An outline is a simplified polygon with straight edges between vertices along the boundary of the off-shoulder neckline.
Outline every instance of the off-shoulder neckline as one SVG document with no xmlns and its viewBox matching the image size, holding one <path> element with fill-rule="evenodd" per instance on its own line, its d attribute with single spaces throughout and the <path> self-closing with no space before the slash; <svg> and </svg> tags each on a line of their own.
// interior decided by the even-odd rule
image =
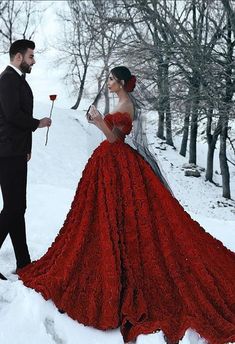
<svg viewBox="0 0 235 344">
<path fill-rule="evenodd" d="M 128 117 L 131 121 L 132 123 L 133 119 L 130 113 L 128 112 L 115 111 L 117 112 L 109 113 L 105 116 L 110 115 L 111 115 L 111 116 L 116 114 L 127 115 Z"/>
</svg>

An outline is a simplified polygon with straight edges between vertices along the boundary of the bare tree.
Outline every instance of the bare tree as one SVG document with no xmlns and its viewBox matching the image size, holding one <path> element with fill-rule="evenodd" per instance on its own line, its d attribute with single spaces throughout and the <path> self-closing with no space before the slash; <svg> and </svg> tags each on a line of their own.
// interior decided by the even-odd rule
<svg viewBox="0 0 235 344">
<path fill-rule="evenodd" d="M 230 0 L 221 0 L 222 3 L 226 11 L 228 16 L 229 16 L 231 24 L 231 27 L 232 29 L 235 36 L 235 11 L 233 7 L 232 6 L 232 2 L 231 4 Z"/>
<path fill-rule="evenodd" d="M 185 156 L 186 150 L 186 145 L 188 140 L 189 126 L 190 124 L 190 137 L 189 158 L 189 162 L 196 164 L 197 158 L 196 148 L 198 125 L 198 121 L 200 114 L 201 101 L 203 97 L 201 93 L 201 89 L 209 66 L 209 62 L 211 58 L 211 53 L 216 42 L 215 36 L 217 37 L 220 26 L 216 26 L 213 33 L 209 33 L 208 22 L 208 18 L 210 10 L 209 2 L 205 0 L 199 3 L 195 0 L 193 0 L 189 3 L 186 3 L 179 14 L 177 12 L 177 17 L 172 17 L 173 24 L 171 30 L 174 30 L 175 34 L 173 61 L 175 68 L 175 74 L 180 73 L 181 77 L 181 82 L 187 85 L 188 91 L 182 99 L 184 104 L 186 105 L 185 113 L 183 137 L 181 148 L 181 154 Z"/>
<path fill-rule="evenodd" d="M 231 109 L 232 104 L 232 100 L 235 90 L 235 80 L 233 80 L 233 72 L 234 68 L 233 63 L 233 57 L 235 41 L 232 41 L 232 30 L 230 17 L 231 16 L 227 15 L 227 35 L 226 39 L 227 45 L 227 49 L 225 69 L 225 86 L 226 84 L 225 91 L 223 97 L 223 111 L 221 115 L 222 117 L 222 128 L 220 136 L 220 151 L 219 155 L 220 159 L 220 165 L 222 176 L 223 193 L 223 197 L 227 198 L 231 198 L 230 187 L 230 177 L 228 164 L 227 159 L 227 154 L 226 150 L 228 134 L 228 128 L 229 116 Z"/>
<path fill-rule="evenodd" d="M 67 69 L 67 73 L 65 75 L 65 79 L 67 83 L 72 84 L 73 91 L 76 95 L 76 99 L 75 103 L 72 107 L 72 109 L 78 109 L 84 90 L 86 78 L 88 71 L 91 58 L 91 52 L 93 45 L 94 37 L 92 32 L 88 28 L 88 22 L 93 19 L 88 17 L 87 12 L 87 8 L 89 5 L 89 1 L 82 2 L 75 0 L 67 1 L 68 5 L 68 11 L 63 11 L 56 13 L 64 26 L 63 34 L 57 44 L 57 49 L 59 52 L 59 56 L 57 61 L 57 65 L 62 64 L 66 65 Z"/>
<path fill-rule="evenodd" d="M 207 124 L 206 131 L 208 147 L 207 160 L 206 175 L 205 177 L 206 181 L 210 181 L 210 182 L 214 183 L 213 178 L 213 171 L 214 157 L 214 153 L 216 146 L 217 140 L 221 132 L 222 127 L 221 124 L 222 119 L 221 116 L 220 116 L 213 133 L 212 132 L 212 123 L 214 115 L 213 110 L 214 112 L 214 107 L 212 107 L 208 109 L 207 120 Z"/>
<path fill-rule="evenodd" d="M 0 35 L 1 39 L 0 48 L 1 53 L 7 53 L 10 45 L 14 40 L 22 38 L 32 39 L 39 24 L 41 19 L 41 15 L 44 13 L 44 8 L 39 6 L 37 2 L 32 0 L 24 1 L 20 1 L 11 0 L 7 1 L 0 1 L 0 10 L 1 14 L 0 19 Z"/>
<path fill-rule="evenodd" d="M 101 87 L 102 82 L 107 79 L 109 68 L 113 60 L 111 56 L 117 46 L 123 31 L 111 26 L 105 19 L 106 12 L 112 13 L 112 8 L 109 1 L 105 0 L 96 0 L 88 1 L 70 0 L 68 4 L 70 11 L 66 13 L 60 13 L 58 14 L 64 25 L 64 36 L 58 50 L 64 54 L 58 59 L 58 63 L 65 63 L 68 68 L 65 78 L 68 82 L 72 81 L 72 86 L 77 95 L 77 100 L 71 109 L 78 109 L 84 91 L 87 75 L 92 66 L 99 63 L 100 74 L 96 75 L 98 83 L 98 87 Z M 109 100 L 107 86 L 104 90 L 106 103 L 105 112 L 109 112 Z"/>
<path fill-rule="evenodd" d="M 185 157 L 186 155 L 187 147 L 189 132 L 190 123 L 191 109 L 192 99 L 191 92 L 191 88 L 190 88 L 187 95 L 185 109 L 184 119 L 183 130 L 183 134 L 181 143 L 180 154 Z"/>
<path fill-rule="evenodd" d="M 98 78 L 100 85 L 102 79 L 107 80 L 110 70 L 111 65 L 115 62 L 115 54 L 119 49 L 122 44 L 122 38 L 125 31 L 125 25 L 114 25 L 108 20 L 107 15 L 111 16 L 115 15 L 116 11 L 116 7 L 111 5 L 113 4 L 108 0 L 92 0 L 93 5 L 92 14 L 95 18 L 95 21 L 91 20 L 89 22 L 89 28 L 94 34 L 94 39 L 93 60 L 100 61 L 101 65 L 101 71 L 97 78 Z M 105 106 L 104 113 L 109 113 L 109 97 L 107 83 L 104 88 Z"/>
<path fill-rule="evenodd" d="M 70 1 L 68 3 L 70 7 L 72 16 L 73 30 L 73 37 L 71 41 L 66 40 L 66 46 L 71 44 L 71 48 L 69 52 L 71 60 L 73 61 L 73 68 L 71 74 L 74 78 L 73 84 L 76 83 L 76 77 L 78 78 L 79 84 L 79 90 L 76 102 L 72 108 L 73 109 L 77 109 L 79 105 L 82 98 L 91 55 L 94 39 L 93 32 L 89 32 L 89 20 L 93 20 L 95 17 L 88 15 L 86 10 L 87 4 L 86 2 L 82 3 L 79 1 Z"/>
</svg>

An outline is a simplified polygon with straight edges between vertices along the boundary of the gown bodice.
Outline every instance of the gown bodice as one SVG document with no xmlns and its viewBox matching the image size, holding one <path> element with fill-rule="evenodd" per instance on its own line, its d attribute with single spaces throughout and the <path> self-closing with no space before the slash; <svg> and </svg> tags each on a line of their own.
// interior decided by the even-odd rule
<svg viewBox="0 0 235 344">
<path fill-rule="evenodd" d="M 131 132 L 132 128 L 132 120 L 129 113 L 127 112 L 116 112 L 114 113 L 105 115 L 105 117 L 104 119 L 109 128 L 113 131 L 115 130 L 115 133 L 119 132 L 119 136 L 118 134 L 119 139 L 124 140 L 126 135 L 127 135 Z"/>
</svg>

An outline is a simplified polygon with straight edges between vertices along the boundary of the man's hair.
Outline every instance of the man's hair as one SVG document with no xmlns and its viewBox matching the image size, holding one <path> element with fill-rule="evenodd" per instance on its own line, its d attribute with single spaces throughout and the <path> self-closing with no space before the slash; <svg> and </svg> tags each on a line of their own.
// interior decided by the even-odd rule
<svg viewBox="0 0 235 344">
<path fill-rule="evenodd" d="M 23 55 L 26 53 L 27 49 L 31 49 L 34 50 L 35 48 L 35 44 L 33 41 L 25 39 L 21 39 L 16 41 L 11 44 L 9 52 L 10 57 L 11 61 L 17 53 L 21 53 Z"/>
</svg>

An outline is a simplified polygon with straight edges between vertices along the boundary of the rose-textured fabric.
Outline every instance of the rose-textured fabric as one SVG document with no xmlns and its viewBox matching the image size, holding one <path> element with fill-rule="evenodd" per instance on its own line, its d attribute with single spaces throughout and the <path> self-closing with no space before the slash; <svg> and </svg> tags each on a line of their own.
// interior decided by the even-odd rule
<svg viewBox="0 0 235 344">
<path fill-rule="evenodd" d="M 115 143 L 110 143 L 106 140 L 94 151 L 85 168 L 69 212 L 62 228 L 52 245 L 43 257 L 19 271 L 19 275 L 25 285 L 41 293 L 46 300 L 51 298 L 57 307 L 79 322 L 103 330 L 120 327 L 125 342 L 132 340 L 140 334 L 148 334 L 161 329 L 173 344 L 182 338 L 186 329 L 191 328 L 195 330 L 212 344 L 221 344 L 235 341 L 235 255 L 210 235 L 194 221 L 179 203 L 161 183 L 149 165 L 137 152 L 124 142 L 124 136 L 131 131 L 132 123 L 128 113 L 115 113 L 106 115 L 105 121 L 113 131 L 122 133 Z"/>
</svg>

